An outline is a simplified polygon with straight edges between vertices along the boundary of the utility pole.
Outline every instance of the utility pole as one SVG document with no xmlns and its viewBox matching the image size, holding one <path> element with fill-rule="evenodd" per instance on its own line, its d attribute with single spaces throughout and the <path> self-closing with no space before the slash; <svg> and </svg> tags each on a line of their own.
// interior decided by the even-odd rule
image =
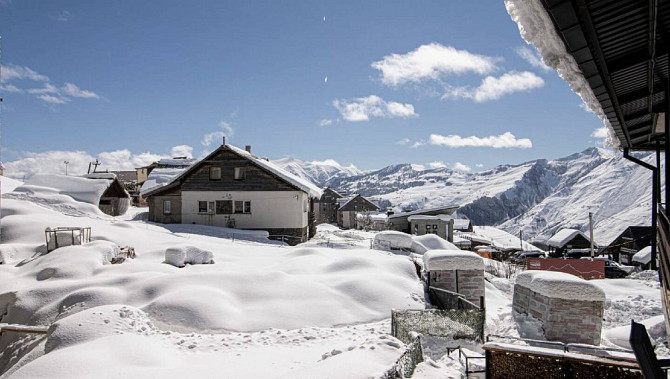
<svg viewBox="0 0 670 379">
<path fill-rule="evenodd" d="M 66 160 L 65 162 L 64 160 L 65 168 L 65 176 L 69 175 L 68 174 L 68 165 L 70 162 Z"/>
<path fill-rule="evenodd" d="M 593 231 L 593 213 L 591 212 L 589 212 L 589 217 L 590 237 L 590 254 L 591 258 L 594 258 L 594 250 Z"/>
<path fill-rule="evenodd" d="M 522 234 L 522 230 L 520 230 L 519 233 L 520 247 L 522 252 L 524 250 L 523 243 Z"/>
</svg>

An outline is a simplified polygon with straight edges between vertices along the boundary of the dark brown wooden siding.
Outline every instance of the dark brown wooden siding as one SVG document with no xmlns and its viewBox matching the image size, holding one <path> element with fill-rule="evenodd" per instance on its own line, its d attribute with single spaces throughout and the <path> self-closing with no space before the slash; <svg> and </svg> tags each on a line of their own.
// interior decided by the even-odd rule
<svg viewBox="0 0 670 379">
<path fill-rule="evenodd" d="M 295 191 L 297 189 L 285 182 L 256 166 L 247 160 L 230 151 L 223 150 L 206 161 L 201 163 L 193 172 L 185 177 L 181 189 L 183 191 Z M 217 167 L 221 168 L 221 180 L 210 180 L 210 167 Z M 234 172 L 235 168 L 242 168 L 245 172 L 245 179 L 237 180 L 234 179 Z"/>
</svg>

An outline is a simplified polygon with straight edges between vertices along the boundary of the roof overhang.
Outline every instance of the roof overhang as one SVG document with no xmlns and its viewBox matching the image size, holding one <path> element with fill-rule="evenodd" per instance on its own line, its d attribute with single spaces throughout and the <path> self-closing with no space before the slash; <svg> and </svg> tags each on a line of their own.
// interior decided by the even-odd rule
<svg viewBox="0 0 670 379">
<path fill-rule="evenodd" d="M 540 49 L 541 42 L 527 35 L 543 16 L 534 11 L 535 4 L 539 3 L 549 17 L 558 37 L 576 64 L 602 111 L 595 112 L 610 126 L 616 141 L 621 148 L 642 151 L 665 149 L 665 119 L 659 120 L 659 115 L 666 111 L 666 96 L 668 84 L 670 12 L 670 2 L 654 0 L 645 1 L 641 0 L 507 0 L 508 11 L 519 24 L 522 36 L 537 47 L 546 62 L 558 69 L 562 77 L 561 68 L 551 64 L 552 58 Z M 571 83 L 574 91 L 579 92 L 575 85 Z"/>
</svg>

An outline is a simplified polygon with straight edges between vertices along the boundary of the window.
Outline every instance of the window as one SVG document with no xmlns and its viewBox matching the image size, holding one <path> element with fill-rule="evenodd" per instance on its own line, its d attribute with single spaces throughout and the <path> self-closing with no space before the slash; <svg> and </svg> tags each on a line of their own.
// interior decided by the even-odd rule
<svg viewBox="0 0 670 379">
<path fill-rule="evenodd" d="M 216 203 L 216 214 L 232 214 L 233 212 L 233 204 L 232 200 L 217 200 Z"/>
<path fill-rule="evenodd" d="M 431 225 L 426 225 L 426 232 L 429 233 L 430 233 L 431 227 Z"/>
<path fill-rule="evenodd" d="M 221 168 L 219 167 L 210 167 L 209 179 L 212 180 L 221 180 Z"/>
<path fill-rule="evenodd" d="M 163 203 L 163 214 L 167 215 L 171 214 L 171 201 L 169 200 L 164 200 Z"/>
<path fill-rule="evenodd" d="M 216 202 L 210 201 L 211 202 L 205 201 L 199 201 L 198 204 L 198 213 L 214 213 L 215 203 Z"/>
<path fill-rule="evenodd" d="M 237 167 L 235 168 L 234 169 L 234 179 L 237 180 L 242 180 L 246 179 L 246 171 L 243 169 L 245 168 Z"/>
<path fill-rule="evenodd" d="M 249 201 L 235 201 L 234 204 L 235 205 L 234 209 L 234 213 L 251 213 L 251 202 Z"/>
</svg>

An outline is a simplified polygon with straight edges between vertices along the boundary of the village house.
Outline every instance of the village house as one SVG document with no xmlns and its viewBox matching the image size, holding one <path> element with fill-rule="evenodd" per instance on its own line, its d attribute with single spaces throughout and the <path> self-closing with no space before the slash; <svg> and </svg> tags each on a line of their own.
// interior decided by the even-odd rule
<svg viewBox="0 0 670 379">
<path fill-rule="evenodd" d="M 272 238 L 283 238 L 294 244 L 305 241 L 315 233 L 314 215 L 312 209 L 313 199 L 321 197 L 322 191 L 310 182 L 299 178 L 265 159 L 252 155 L 250 145 L 244 150 L 224 143 L 226 138 L 220 147 L 198 162 L 184 170 L 166 183 L 162 183 L 143 193 L 149 206 L 149 221 L 165 223 L 199 224 L 251 230 L 267 230 Z"/>
<path fill-rule="evenodd" d="M 452 206 L 446 206 L 412 211 L 389 215 L 388 219 L 391 229 L 409 234 L 414 234 L 414 229 L 409 220 L 409 216 L 419 216 L 417 215 L 434 216 L 442 215 L 451 216 L 460 206 L 450 205 Z"/>
<path fill-rule="evenodd" d="M 362 196 L 357 194 L 347 200 L 340 199 L 343 203 L 338 210 L 338 225 L 345 229 L 363 229 L 370 220 L 369 218 L 370 212 L 376 212 L 380 209 L 378 206 Z M 364 218 L 357 217 L 360 213 Z"/>
<path fill-rule="evenodd" d="M 651 240 L 655 234 L 651 226 L 629 226 L 616 238 L 609 244 L 604 253 L 610 255 L 614 261 L 626 264 L 632 264 L 632 257 L 643 248 L 651 245 Z"/>
<path fill-rule="evenodd" d="M 590 248 L 590 239 L 581 231 L 574 229 L 562 229 L 552 236 L 546 243 L 550 257 L 563 257 L 568 251 L 577 249 L 582 250 Z M 594 244 L 594 249 L 597 249 L 597 245 Z"/>
<path fill-rule="evenodd" d="M 319 198 L 314 200 L 314 207 L 315 219 L 317 224 L 326 223 L 336 223 L 338 219 L 337 217 L 339 206 L 338 199 L 344 198 L 341 194 L 328 187 L 323 190 L 323 195 Z"/>
<path fill-rule="evenodd" d="M 135 203 L 145 204 L 145 200 L 141 194 L 163 183 L 152 179 L 152 172 L 154 178 L 159 177 L 166 176 L 170 179 L 187 168 L 194 164 L 197 160 L 192 158 L 182 157 L 176 157 L 172 158 L 164 158 L 158 161 L 154 162 L 147 166 L 136 168 L 136 182 L 137 190 L 140 194 Z"/>
<path fill-rule="evenodd" d="M 92 173 L 82 176 L 69 176 L 38 174 L 25 181 L 24 185 L 42 186 L 55 188 L 59 194 L 67 195 L 78 201 L 88 203 L 96 206 L 104 213 L 113 216 L 118 216 L 123 214 L 130 208 L 130 196 L 113 173 Z"/>
</svg>

